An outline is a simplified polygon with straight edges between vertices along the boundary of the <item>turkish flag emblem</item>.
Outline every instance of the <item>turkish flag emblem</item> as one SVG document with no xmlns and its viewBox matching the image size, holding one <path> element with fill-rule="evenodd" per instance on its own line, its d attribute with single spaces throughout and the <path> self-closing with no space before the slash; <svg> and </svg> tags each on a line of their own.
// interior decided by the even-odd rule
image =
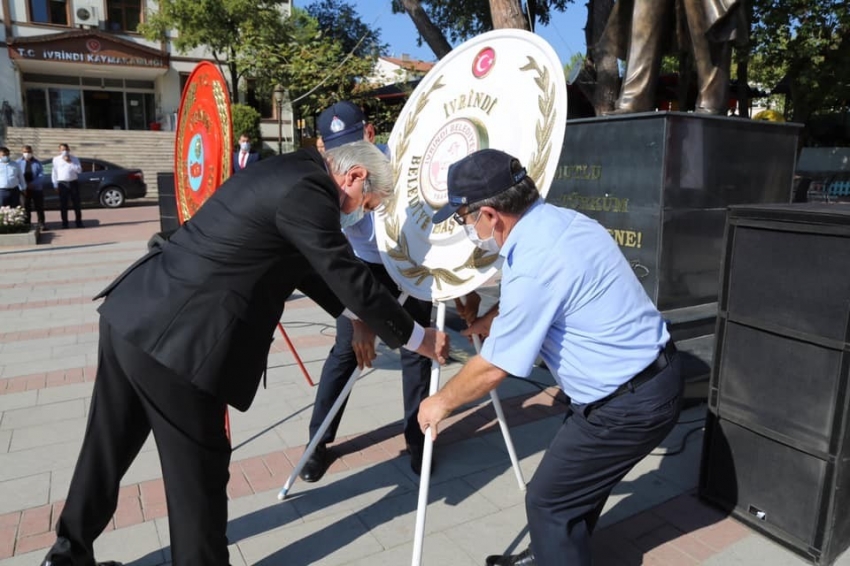
<svg viewBox="0 0 850 566">
<path fill-rule="evenodd" d="M 86 46 L 89 51 L 93 53 L 97 53 L 101 50 L 101 46 L 100 42 L 96 39 L 90 39 L 86 41 Z"/>
<path fill-rule="evenodd" d="M 495 50 L 491 47 L 487 47 L 483 49 L 475 56 L 472 67 L 472 73 L 475 78 L 483 78 L 489 73 L 495 64 L 496 57 Z"/>
</svg>

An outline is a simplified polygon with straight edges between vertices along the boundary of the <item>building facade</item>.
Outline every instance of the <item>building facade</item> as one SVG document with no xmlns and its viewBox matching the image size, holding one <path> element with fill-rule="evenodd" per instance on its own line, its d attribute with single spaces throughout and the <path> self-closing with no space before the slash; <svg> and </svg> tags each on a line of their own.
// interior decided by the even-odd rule
<svg viewBox="0 0 850 566">
<path fill-rule="evenodd" d="M 156 9 L 155 3 L 145 0 L 0 0 L 0 105 L 0 118 L 5 126 L 47 129 L 121 130 L 131 140 L 134 131 L 147 130 L 174 131 L 182 90 L 191 72 L 201 60 L 215 61 L 209 51 L 200 47 L 185 54 L 174 51 L 171 41 L 149 42 L 134 30 L 144 20 L 146 11 Z M 268 103 L 269 115 L 264 117 L 262 128 L 265 148 L 277 150 L 279 123 L 283 125 L 283 150 L 292 149 L 292 123 L 290 110 Z M 282 5 L 287 14 L 291 8 L 288 1 Z"/>
</svg>

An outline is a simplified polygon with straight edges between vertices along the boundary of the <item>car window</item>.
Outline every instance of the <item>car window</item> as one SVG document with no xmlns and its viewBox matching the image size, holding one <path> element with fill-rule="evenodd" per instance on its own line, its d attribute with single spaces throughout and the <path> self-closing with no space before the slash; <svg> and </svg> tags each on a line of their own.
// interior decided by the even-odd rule
<svg viewBox="0 0 850 566">
<path fill-rule="evenodd" d="M 95 171 L 100 171 L 107 170 L 107 167 L 104 165 L 100 163 L 93 163 L 94 172 Z"/>
<path fill-rule="evenodd" d="M 42 162 L 43 171 L 43 175 L 47 176 L 51 176 L 52 174 L 52 162 Z"/>
<path fill-rule="evenodd" d="M 80 159 L 80 163 L 82 170 L 83 173 L 93 172 L 94 163 L 93 162 L 88 160 Z"/>
</svg>

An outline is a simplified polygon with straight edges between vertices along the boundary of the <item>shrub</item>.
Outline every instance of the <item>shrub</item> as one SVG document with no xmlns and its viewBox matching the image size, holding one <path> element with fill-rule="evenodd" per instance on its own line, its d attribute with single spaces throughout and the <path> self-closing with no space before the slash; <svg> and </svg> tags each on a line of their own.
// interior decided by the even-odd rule
<svg viewBox="0 0 850 566">
<path fill-rule="evenodd" d="M 249 106 L 241 104 L 233 104 L 231 108 L 231 114 L 233 133 L 234 150 L 238 150 L 238 141 L 241 134 L 246 133 L 251 137 L 253 149 L 261 148 L 261 139 L 260 126 L 261 116 L 259 112 L 253 108 Z"/>
</svg>

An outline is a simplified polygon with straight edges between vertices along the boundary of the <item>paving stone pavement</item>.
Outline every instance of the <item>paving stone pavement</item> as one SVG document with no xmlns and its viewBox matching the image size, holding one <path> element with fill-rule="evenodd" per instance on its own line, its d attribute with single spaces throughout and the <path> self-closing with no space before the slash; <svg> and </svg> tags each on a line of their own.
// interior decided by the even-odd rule
<svg viewBox="0 0 850 566">
<path fill-rule="evenodd" d="M 86 230 L 54 230 L 35 248 L 0 248 L 0 566 L 37 565 L 54 537 L 51 529 L 61 511 L 84 430 L 96 368 L 97 304 L 88 300 L 143 252 L 148 238 L 158 230 L 158 209 L 150 205 L 115 210 L 84 209 Z M 295 483 L 286 502 L 275 497 L 304 450 L 314 393 L 279 335 L 271 347 L 267 390 L 261 390 L 247 413 L 231 412 L 233 452 L 229 493 L 230 562 L 236 565 L 397 565 L 410 563 L 419 479 L 410 471 L 401 434 L 402 406 L 398 354 L 382 348 L 376 366 L 354 388 L 334 449 L 338 457 L 325 478 L 317 484 Z M 807 562 L 696 497 L 705 405 L 686 409 L 677 427 L 655 452 L 637 465 L 610 496 L 594 539 L 596 565 L 799 565 Z M 423 563 L 429 566 L 471 566 L 483 563 L 485 555 L 524 549 L 528 542 L 523 493 L 519 490 L 489 401 L 482 399 L 452 417 L 435 446 L 436 463 L 430 489 Z M 124 479 L 116 515 L 95 546 L 99 559 L 118 559 L 134 566 L 157 566 L 171 562 L 164 490 L 155 443 L 150 438 Z M 563 417 L 564 398 L 546 371 L 536 369 L 530 380 L 507 380 L 499 390 L 525 480 L 529 480 Z M 311 377 L 316 380 L 334 335 L 333 321 L 309 300 L 296 296 L 288 302 L 282 321 Z M 469 345 L 453 332 L 454 358 L 469 357 Z M 452 377 L 462 365 L 455 361 L 442 370 L 442 380 Z M 58 227 L 58 212 L 48 211 L 48 225 Z M 847 553 L 835 563 L 850 566 Z"/>
</svg>

